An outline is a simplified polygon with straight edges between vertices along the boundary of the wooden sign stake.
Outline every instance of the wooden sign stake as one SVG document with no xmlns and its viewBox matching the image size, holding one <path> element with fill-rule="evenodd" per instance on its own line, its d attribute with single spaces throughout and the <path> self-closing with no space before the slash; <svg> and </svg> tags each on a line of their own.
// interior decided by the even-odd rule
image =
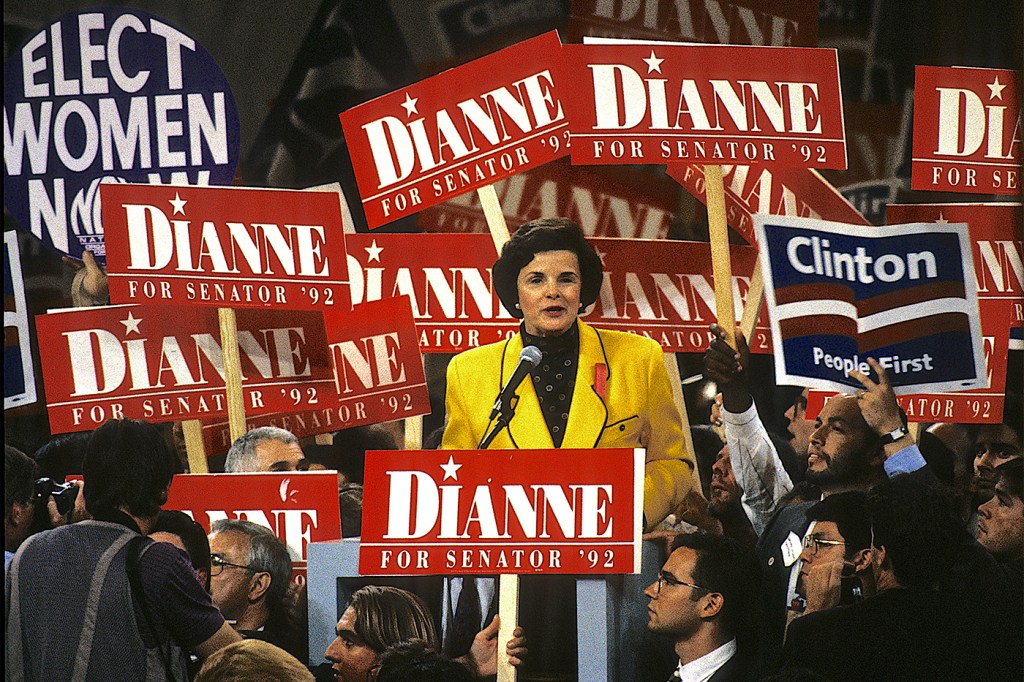
<svg viewBox="0 0 1024 682">
<path fill-rule="evenodd" d="M 421 415 L 404 419 L 404 449 L 409 450 L 417 450 L 422 449 L 423 437 L 423 416 Z"/>
<path fill-rule="evenodd" d="M 744 335 L 749 345 L 751 343 L 763 300 L 764 288 L 764 282 L 758 256 L 754 264 L 754 268 L 740 325 L 740 329 Z"/>
<path fill-rule="evenodd" d="M 717 324 L 724 330 L 726 341 L 731 345 L 735 344 L 734 338 L 736 323 L 732 291 L 732 278 L 722 170 L 720 166 L 710 165 L 704 167 L 705 189 L 714 282 L 715 288 Z"/>
<path fill-rule="evenodd" d="M 246 432 L 245 414 L 241 380 L 240 358 L 237 334 L 237 323 L 234 309 L 228 308 L 218 308 L 218 314 L 225 375 L 226 394 L 228 410 L 229 431 L 232 442 Z"/>
<path fill-rule="evenodd" d="M 516 669 L 508 662 L 508 658 L 505 654 L 505 645 L 511 638 L 518 621 L 519 576 L 503 574 L 499 576 L 499 616 L 500 620 L 498 637 L 497 682 L 516 682 Z M 500 256 L 503 245 L 511 238 L 495 189 L 492 184 L 476 189 L 496 250 Z"/>
<path fill-rule="evenodd" d="M 189 472 L 194 474 L 199 473 L 205 474 L 209 472 L 206 454 L 202 436 L 202 427 L 201 422 L 197 419 L 191 419 L 182 422 L 183 433 L 189 465 Z"/>
<path fill-rule="evenodd" d="M 699 463 L 695 451 L 685 399 L 682 388 L 682 384 L 675 353 L 663 353 L 663 359 L 668 374 L 674 401 L 679 409 L 682 425 L 684 444 L 685 450 L 693 456 L 694 466 L 691 479 L 691 486 L 696 485 L 698 490 L 700 485 Z"/>
</svg>

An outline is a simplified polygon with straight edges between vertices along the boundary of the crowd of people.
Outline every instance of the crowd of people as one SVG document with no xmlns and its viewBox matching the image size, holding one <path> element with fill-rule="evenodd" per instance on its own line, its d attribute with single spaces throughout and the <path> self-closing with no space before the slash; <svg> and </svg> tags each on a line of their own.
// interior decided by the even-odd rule
<svg viewBox="0 0 1024 682">
<path fill-rule="evenodd" d="M 699 465 L 709 473 L 696 500 L 691 495 L 648 539 L 670 538 L 657 579 L 635 598 L 648 601 L 649 629 L 673 654 L 678 679 L 1018 679 L 1022 669 L 1022 562 L 1024 558 L 1024 471 L 1019 423 L 973 427 L 933 424 L 914 444 L 879 367 L 879 383 L 866 378 L 862 393 L 830 399 L 816 420 L 804 419 L 805 394 L 790 409 L 788 441 L 765 431 L 745 384 L 746 348 L 734 351 L 717 328 L 705 365 L 723 392 L 712 426 L 694 427 Z M 77 456 L 52 457 L 65 443 L 49 444 L 33 457 L 5 447 L 5 563 L 7 567 L 7 670 L 9 679 L 51 679 L 78 674 L 81 679 L 311 679 L 366 680 L 474 679 L 494 673 L 497 660 L 497 621 L 484 605 L 495 603 L 493 590 L 476 595 L 478 626 L 461 653 L 443 646 L 457 628 L 458 594 L 447 618 L 409 590 L 369 585 L 353 593 L 322 664 L 309 669 L 304 593 L 292 580 L 288 548 L 269 529 L 244 520 L 217 520 L 209 533 L 182 512 L 162 510 L 171 476 L 183 468 L 166 429 L 136 421 L 111 421 L 86 438 L 76 438 Z M 332 445 L 303 444 L 289 432 L 272 427 L 257 428 L 237 440 L 226 459 L 226 471 L 246 472 L 328 468 L 338 471 L 340 509 L 360 518 L 362 450 L 398 448 L 389 430 L 376 425 L 335 434 Z M 521 629 L 505 650 L 517 664 L 528 657 Z M 61 487 L 39 474 L 54 476 L 82 475 L 85 481 Z M 959 467 L 974 473 L 954 478 Z"/>
<path fill-rule="evenodd" d="M 873 375 L 851 372 L 864 388 L 829 399 L 815 419 L 808 419 L 806 390 L 787 408 L 788 433 L 772 434 L 754 402 L 746 341 L 714 326 L 703 369 L 721 392 L 709 424 L 692 428 L 695 453 L 685 452 L 678 413 L 657 343 L 640 337 L 593 328 L 576 319 L 599 295 L 602 263 L 577 227 L 565 220 L 540 220 L 519 229 L 495 266 L 495 286 L 505 308 L 523 320 L 520 335 L 461 355 L 448 366 L 447 424 L 431 445 L 444 448 L 513 447 L 645 447 L 643 530 L 659 564 L 649 583 L 615 596 L 624 607 L 615 633 L 618 658 L 635 659 L 626 679 L 693 682 L 767 679 L 860 680 L 1019 679 L 1024 668 L 1024 516 L 1021 405 L 1008 394 L 1004 423 L 976 427 L 937 423 L 918 433 L 910 428 L 881 365 L 869 360 Z M 334 680 L 338 682 L 481 679 L 494 675 L 501 656 L 519 668 L 524 679 L 587 679 L 587 664 L 578 664 L 574 626 L 577 616 L 571 577 L 545 576 L 524 584 L 519 625 L 507 642 L 498 642 L 497 585 L 492 576 L 443 577 L 427 591 L 367 583 L 353 590 L 338 615 L 336 637 L 324 651 L 309 651 L 304 588 L 293 580 L 288 548 L 272 531 L 246 520 L 224 519 L 207 530 L 181 512 L 165 510 L 171 478 L 188 463 L 170 426 L 116 419 L 87 434 L 57 437 L 31 456 L 5 446 L 6 674 L 11 680 Z M 257 427 L 236 440 L 224 460 L 223 471 L 235 473 L 322 469 L 336 471 L 343 535 L 360 536 L 365 451 L 399 449 L 390 428 L 376 425 L 338 431 L 327 443 L 307 442 L 278 427 Z M 490 403 L 528 344 L 541 350 L 522 390 L 515 419 Z M 640 610 L 646 625 L 624 614 Z"/>
</svg>

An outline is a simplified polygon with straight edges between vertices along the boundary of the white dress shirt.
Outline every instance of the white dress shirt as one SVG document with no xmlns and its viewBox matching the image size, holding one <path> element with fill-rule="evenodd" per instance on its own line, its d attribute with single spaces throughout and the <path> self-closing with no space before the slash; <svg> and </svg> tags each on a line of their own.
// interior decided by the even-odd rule
<svg viewBox="0 0 1024 682">
<path fill-rule="evenodd" d="M 681 682 L 707 682 L 717 670 L 730 660 L 736 652 L 738 646 L 734 638 L 713 651 L 684 665 L 681 660 L 677 669 Z"/>
</svg>

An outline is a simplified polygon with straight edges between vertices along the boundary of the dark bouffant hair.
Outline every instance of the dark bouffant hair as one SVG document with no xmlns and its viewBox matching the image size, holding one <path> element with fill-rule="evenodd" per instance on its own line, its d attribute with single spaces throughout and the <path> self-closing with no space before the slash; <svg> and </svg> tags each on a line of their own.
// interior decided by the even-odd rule
<svg viewBox="0 0 1024 682">
<path fill-rule="evenodd" d="M 600 258 L 593 246 L 588 243 L 581 229 L 576 223 L 564 218 L 543 218 L 526 223 L 516 231 L 502 249 L 501 255 L 493 267 L 494 288 L 501 302 L 509 313 L 521 320 L 523 313 L 515 307 L 519 300 L 517 281 L 520 272 L 539 252 L 567 250 L 577 254 L 582 282 L 581 291 L 581 307 L 586 308 L 596 301 L 602 284 L 603 270 Z"/>
</svg>

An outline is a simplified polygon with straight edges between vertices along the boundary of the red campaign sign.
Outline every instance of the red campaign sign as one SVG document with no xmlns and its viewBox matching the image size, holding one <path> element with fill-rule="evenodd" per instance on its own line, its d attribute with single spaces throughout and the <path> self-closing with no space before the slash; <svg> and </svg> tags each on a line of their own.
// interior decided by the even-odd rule
<svg viewBox="0 0 1024 682">
<path fill-rule="evenodd" d="M 813 218 L 855 224 L 871 225 L 830 183 L 814 170 L 801 168 L 771 169 L 761 166 L 722 166 L 727 223 L 751 244 L 757 244 L 752 222 L 754 213 Z M 703 166 L 675 164 L 667 166 L 667 174 L 688 190 L 691 194 L 706 205 L 706 199 Z"/>
<path fill-rule="evenodd" d="M 333 432 L 351 425 L 342 421 L 339 406 L 335 405 L 312 410 L 306 410 L 298 412 L 286 412 L 255 416 L 246 416 L 246 431 L 263 426 L 273 426 L 287 430 L 298 438 Z M 232 441 L 228 422 L 224 420 L 202 422 L 202 431 L 204 449 L 207 457 L 226 453 L 230 448 Z"/>
<path fill-rule="evenodd" d="M 1019 73 L 1013 70 L 956 67 L 917 66 L 915 74 L 911 189 L 988 194 L 1019 194 L 1021 190 L 1021 118 L 1019 100 Z"/>
<path fill-rule="evenodd" d="M 923 394 L 907 394 L 897 396 L 897 402 L 906 411 L 909 422 L 992 423 L 1002 423 L 1005 394 L 1009 337 L 1008 331 L 1013 311 L 1014 302 L 1008 299 L 985 298 L 978 301 L 989 387 L 969 391 Z M 818 415 L 826 399 L 835 394 L 813 390 L 809 391 L 806 417 L 811 420 Z"/>
<path fill-rule="evenodd" d="M 105 184 L 100 186 L 111 302 L 118 303 L 152 303 L 164 305 L 202 305 L 236 308 L 275 308 L 287 310 L 328 310 L 348 304 L 340 289 L 346 278 L 345 245 L 341 205 L 338 193 L 254 188 Z"/>
<path fill-rule="evenodd" d="M 353 311 L 326 314 L 325 319 L 340 401 L 337 411 L 344 428 L 412 417 L 430 413 L 431 409 L 415 323 L 409 298 L 404 295 L 356 305 Z"/>
<path fill-rule="evenodd" d="M 518 331 L 519 321 L 506 312 L 493 290 L 490 271 L 496 258 L 491 236 L 482 234 L 396 234 L 358 235 L 349 235 L 352 302 L 356 304 L 398 294 L 410 297 L 422 352 L 453 353 L 505 339 Z M 706 242 L 590 238 L 604 261 L 605 278 L 598 301 L 581 319 L 598 328 L 633 332 L 658 340 L 666 352 L 704 352 L 710 339 L 708 328 L 716 319 L 710 250 Z M 757 256 L 754 247 L 732 246 L 733 286 L 738 318 Z M 757 353 L 771 352 L 767 321 L 764 311 L 751 347 Z"/>
<path fill-rule="evenodd" d="M 123 417 L 163 422 L 227 416 L 223 352 L 220 341 L 217 311 L 208 307 L 118 306 L 62 310 L 35 317 L 40 347 L 48 350 L 40 357 L 52 434 L 94 429 L 108 419 Z M 322 314 L 310 311 L 238 310 L 237 323 L 245 413 L 254 415 L 336 404 L 338 399 Z"/>
<path fill-rule="evenodd" d="M 366 454 L 364 506 L 374 512 L 364 514 L 359 563 L 361 575 L 412 574 L 622 574 L 639 572 L 643 493 L 643 449 L 591 450 L 407 451 L 371 451 Z"/>
<path fill-rule="evenodd" d="M 568 36 L 570 42 L 582 42 L 585 36 L 743 45 L 762 45 L 815 47 L 818 43 L 818 0 L 653 0 L 616 3 L 599 0 L 573 0 L 570 12 Z"/>
<path fill-rule="evenodd" d="M 679 188 L 663 177 L 622 166 L 594 167 L 570 165 L 567 159 L 561 159 L 541 167 L 521 172 L 493 184 L 508 225 L 516 227 L 537 218 L 555 215 L 565 217 L 577 223 L 588 236 L 651 239 L 665 239 L 679 204 Z M 477 193 L 468 193 L 422 211 L 416 221 L 427 232 L 461 233 L 490 232 Z"/>
<path fill-rule="evenodd" d="M 582 164 L 664 164 L 669 163 L 740 164 L 846 169 L 846 152 L 836 50 L 829 49 L 694 45 L 617 44 L 613 45 L 567 45 L 563 47 L 568 78 L 572 162 Z"/>
<path fill-rule="evenodd" d="M 475 60 L 339 114 L 358 184 L 368 225 L 371 229 L 521 171 L 568 154 L 568 124 L 562 102 L 561 48 L 557 33 L 553 31 Z"/>
<path fill-rule="evenodd" d="M 887 223 L 923 222 L 967 223 L 973 247 L 973 258 L 975 265 L 979 300 L 995 298 L 1017 301 L 1015 321 L 1020 324 L 1024 319 L 1021 307 L 1024 300 L 1024 247 L 1022 243 L 1022 203 L 985 203 L 981 204 L 891 204 L 886 207 Z"/>
<path fill-rule="evenodd" d="M 308 543 L 341 539 L 341 528 L 338 498 L 338 480 L 335 472 L 282 472 L 278 473 L 215 474 L 187 474 L 174 476 L 165 509 L 179 510 L 188 514 L 209 533 L 214 521 L 225 519 L 246 520 L 271 529 L 288 547 L 295 571 L 302 575 L 298 582 L 304 583 Z"/>
<path fill-rule="evenodd" d="M 314 410 L 267 415 L 247 420 L 248 429 L 269 425 L 281 427 L 300 437 L 331 432 L 341 429 L 427 414 L 431 411 L 426 381 L 410 301 L 406 296 L 359 304 L 352 312 L 331 312 L 324 315 L 339 401 Z M 228 423 L 221 421 L 203 426 L 204 441 L 208 455 L 225 452 L 231 445 Z"/>
</svg>

